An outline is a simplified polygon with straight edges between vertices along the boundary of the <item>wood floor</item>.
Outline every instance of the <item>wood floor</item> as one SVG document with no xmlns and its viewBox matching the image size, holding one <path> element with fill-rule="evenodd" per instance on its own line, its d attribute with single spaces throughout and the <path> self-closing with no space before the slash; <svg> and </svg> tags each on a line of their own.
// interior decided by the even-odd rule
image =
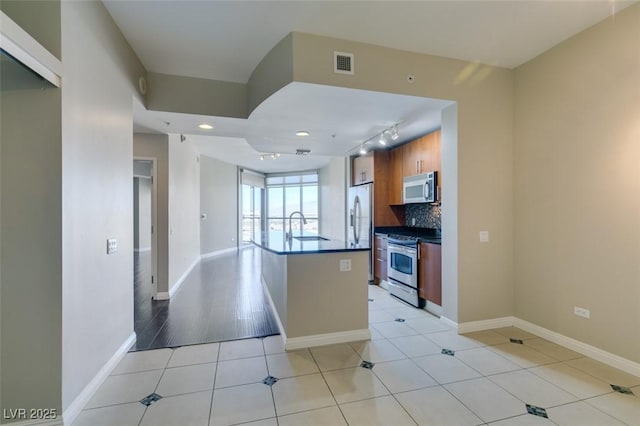
<svg viewBox="0 0 640 426">
<path fill-rule="evenodd" d="M 134 328 L 137 335 L 137 341 L 132 351 L 197 344 L 266 336 L 278 334 L 277 325 L 260 281 L 260 251 L 251 247 L 240 250 L 238 253 L 227 254 L 205 260 L 196 266 L 170 301 L 155 301 L 151 299 L 152 292 L 150 282 L 150 252 L 134 253 Z"/>
</svg>

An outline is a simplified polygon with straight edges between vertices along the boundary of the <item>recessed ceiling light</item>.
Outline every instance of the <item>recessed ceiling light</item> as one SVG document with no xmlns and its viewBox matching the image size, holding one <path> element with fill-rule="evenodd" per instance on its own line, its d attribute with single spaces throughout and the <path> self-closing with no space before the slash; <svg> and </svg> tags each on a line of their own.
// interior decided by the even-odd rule
<svg viewBox="0 0 640 426">
<path fill-rule="evenodd" d="M 198 126 L 199 128 L 205 130 L 209 130 L 213 129 L 213 126 L 209 125 L 210 124 L 203 123 Z"/>
<path fill-rule="evenodd" d="M 309 136 L 310 134 L 310 132 L 306 131 L 298 131 L 294 134 L 296 134 L 296 136 L 302 137 Z"/>
</svg>

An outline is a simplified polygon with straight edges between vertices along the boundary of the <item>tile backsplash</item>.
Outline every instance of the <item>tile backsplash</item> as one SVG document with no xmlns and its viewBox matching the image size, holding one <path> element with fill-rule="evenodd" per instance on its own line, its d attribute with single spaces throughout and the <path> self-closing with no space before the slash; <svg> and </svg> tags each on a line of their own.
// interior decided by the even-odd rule
<svg viewBox="0 0 640 426">
<path fill-rule="evenodd" d="M 428 204 L 407 204 L 405 207 L 406 226 L 412 226 L 424 228 L 429 228 L 441 230 L 441 206 Z M 415 219 L 415 225 L 412 224 L 412 219 Z"/>
</svg>

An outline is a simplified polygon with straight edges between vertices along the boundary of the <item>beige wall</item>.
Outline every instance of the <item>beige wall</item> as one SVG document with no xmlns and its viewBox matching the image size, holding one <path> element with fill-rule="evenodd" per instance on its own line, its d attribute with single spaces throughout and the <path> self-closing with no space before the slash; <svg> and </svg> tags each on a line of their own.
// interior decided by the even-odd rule
<svg viewBox="0 0 640 426">
<path fill-rule="evenodd" d="M 237 118 L 247 118 L 247 84 L 212 80 L 154 73 L 148 73 L 148 87 L 147 108 L 151 110 L 175 112 Z"/>
<path fill-rule="evenodd" d="M 148 157 L 156 159 L 157 210 L 157 273 L 157 289 L 159 293 L 167 293 L 169 288 L 168 282 L 169 230 L 168 212 L 169 208 L 169 197 L 168 193 L 169 181 L 169 161 L 168 136 L 166 135 L 135 133 L 133 136 L 133 155 L 136 157 Z"/>
<path fill-rule="evenodd" d="M 320 234 L 331 239 L 345 240 L 346 218 L 344 213 L 346 210 L 346 186 L 348 181 L 346 172 L 347 166 L 347 157 L 337 157 L 331 159 L 328 165 L 319 170 L 319 196 Z"/>
<path fill-rule="evenodd" d="M 61 41 L 60 0 L 32 0 L 28 1 L 20 0 L 2 0 L 0 3 L 0 9 L 40 44 L 57 58 L 61 59 Z"/>
<path fill-rule="evenodd" d="M 365 329 L 368 329 L 368 251 L 353 252 L 308 254 L 286 256 L 287 281 L 286 336 L 290 338 Z M 352 270 L 348 272 L 339 272 L 340 259 L 351 259 Z"/>
<path fill-rule="evenodd" d="M 10 90 L 5 78 L 8 74 L 3 60 L 0 99 L 1 107 L 0 124 L 0 228 L 2 233 L 0 241 L 0 387 L 1 391 L 0 410 L 23 408 L 27 409 L 48 407 L 61 410 L 62 356 L 62 250 L 61 244 L 62 222 L 61 167 L 59 159 L 61 155 L 61 90 L 40 82 L 38 78 L 31 78 L 30 86 L 22 86 L 21 90 Z M 0 417 L 0 423 L 8 422 Z"/>
<path fill-rule="evenodd" d="M 253 72 L 247 84 L 248 90 L 248 115 L 263 101 L 280 89 L 290 83 L 293 79 L 292 39 L 292 35 L 289 34 L 275 46 L 272 49 L 262 60 Z"/>
<path fill-rule="evenodd" d="M 451 155 L 443 156 L 443 170 L 458 170 L 457 186 L 446 183 L 443 189 L 443 222 L 458 232 L 443 233 L 443 245 L 457 246 L 457 251 L 445 250 L 443 258 L 443 286 L 457 289 L 457 307 L 443 305 L 445 314 L 458 323 L 506 316 L 514 314 L 513 277 L 513 179 L 512 144 L 513 76 L 509 70 L 337 39 L 298 33 L 293 33 L 293 79 L 297 81 L 451 100 L 457 103 L 457 128 L 448 128 L 443 125 L 443 132 L 458 137 L 444 139 L 458 145 L 443 150 L 455 150 L 458 157 Z M 354 53 L 356 74 L 352 76 L 333 73 L 333 50 Z M 478 231 L 490 231 L 490 243 L 479 243 Z M 407 74 L 414 74 L 414 83 L 407 83 Z M 461 78 L 468 70 L 469 78 Z M 442 290 L 450 294 L 454 291 Z"/>
<path fill-rule="evenodd" d="M 200 156 L 200 212 L 206 214 L 207 218 L 200 221 L 200 251 L 202 255 L 221 250 L 237 247 L 238 211 L 238 173 L 237 166 L 206 156 Z"/>
<path fill-rule="evenodd" d="M 640 363 L 640 270 L 637 263 L 640 255 L 640 86 L 640 6 L 636 5 L 574 37 L 517 69 L 515 73 L 515 186 L 516 314 L 520 318 Z M 591 310 L 591 319 L 587 320 L 573 315 L 574 305 Z"/>
<path fill-rule="evenodd" d="M 133 301 L 132 140 L 133 136 L 132 101 L 136 93 L 138 76 L 144 75 L 144 70 L 101 2 L 61 2 L 62 54 L 64 73 L 62 92 L 62 269 L 63 273 L 62 360 L 62 406 L 65 411 L 133 332 Z M 119 247 L 117 253 L 106 255 L 106 238 L 117 238 Z"/>
<path fill-rule="evenodd" d="M 169 290 L 176 285 L 193 264 L 200 258 L 200 172 L 199 155 L 195 146 L 187 137 L 185 141 L 181 141 L 180 135 L 169 135 L 168 213 L 169 225 L 169 255 L 168 260 Z"/>
</svg>

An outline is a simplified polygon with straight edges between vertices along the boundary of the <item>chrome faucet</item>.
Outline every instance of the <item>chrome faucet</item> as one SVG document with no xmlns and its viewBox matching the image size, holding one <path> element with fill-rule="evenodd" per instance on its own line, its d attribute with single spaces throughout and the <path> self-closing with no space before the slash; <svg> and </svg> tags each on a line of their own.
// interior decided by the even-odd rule
<svg viewBox="0 0 640 426">
<path fill-rule="evenodd" d="M 289 219 L 289 229 L 288 233 L 285 233 L 285 237 L 290 243 L 292 240 L 292 218 L 294 214 L 299 214 L 303 220 L 303 224 L 307 224 L 307 221 L 302 212 L 298 211 L 295 211 L 290 214 Z"/>
</svg>

